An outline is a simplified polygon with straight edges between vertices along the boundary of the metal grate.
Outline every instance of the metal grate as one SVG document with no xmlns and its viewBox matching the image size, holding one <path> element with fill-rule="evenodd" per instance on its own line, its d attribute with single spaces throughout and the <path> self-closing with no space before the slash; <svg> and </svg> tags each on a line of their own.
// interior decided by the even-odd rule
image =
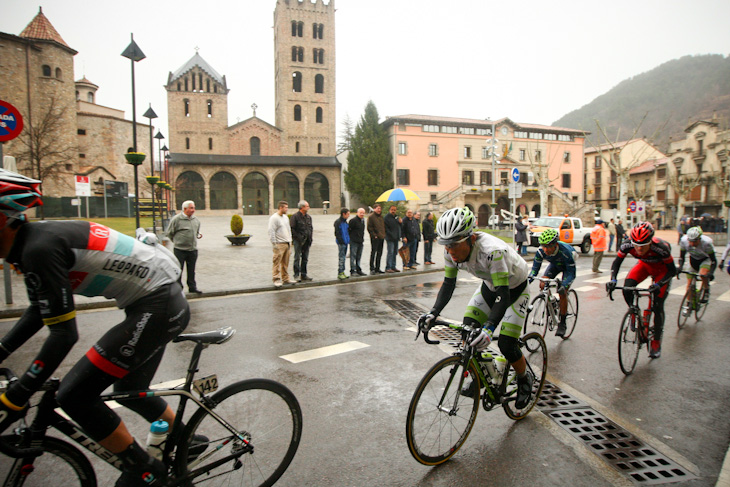
<svg viewBox="0 0 730 487">
<path fill-rule="evenodd" d="M 552 383 L 545 381 L 542 393 L 537 404 L 538 409 L 575 437 L 585 443 L 591 451 L 598 455 L 618 471 L 625 475 L 637 485 L 656 485 L 691 480 L 697 477 L 601 414 L 579 399 L 574 397 Z M 384 300 L 388 305 L 406 319 L 415 323 L 426 310 L 407 300 Z M 447 327 L 437 326 L 430 331 L 437 338 L 458 350 L 461 340 L 460 333 Z"/>
</svg>

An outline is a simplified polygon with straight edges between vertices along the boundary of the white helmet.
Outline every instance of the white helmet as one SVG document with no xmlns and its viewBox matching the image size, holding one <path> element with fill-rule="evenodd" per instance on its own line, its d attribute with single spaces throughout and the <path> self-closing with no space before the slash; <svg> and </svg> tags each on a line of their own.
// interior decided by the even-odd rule
<svg viewBox="0 0 730 487">
<path fill-rule="evenodd" d="M 699 240 L 703 233 L 702 228 L 698 226 L 694 226 L 687 230 L 687 234 L 688 240 L 693 241 Z"/>
<path fill-rule="evenodd" d="M 437 227 L 438 242 L 443 245 L 447 245 L 455 243 L 471 235 L 476 223 L 474 214 L 468 207 L 462 208 L 455 208 L 447 210 L 438 220 Z"/>
</svg>

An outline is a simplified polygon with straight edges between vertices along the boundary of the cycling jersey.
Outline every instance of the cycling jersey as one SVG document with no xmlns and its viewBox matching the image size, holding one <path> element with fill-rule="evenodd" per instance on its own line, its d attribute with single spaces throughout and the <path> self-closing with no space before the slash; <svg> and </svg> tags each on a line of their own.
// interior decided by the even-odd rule
<svg viewBox="0 0 730 487">
<path fill-rule="evenodd" d="M 644 256 L 639 256 L 630 239 L 625 240 L 621 245 L 617 251 L 617 255 L 614 266 L 618 260 L 619 267 L 623 260 L 627 255 L 631 255 L 640 260 L 649 263 L 657 263 L 662 262 L 666 264 L 673 263 L 673 259 L 671 253 L 671 245 L 662 239 L 653 236 L 649 251 Z"/>
<path fill-rule="evenodd" d="M 709 258 L 713 261 L 715 258 L 715 252 L 712 239 L 704 235 L 700 235 L 700 242 L 695 246 L 691 245 L 687 236 L 685 234 L 680 241 L 680 260 L 684 260 L 685 253 L 689 253 L 690 259 L 697 261 L 703 261 Z"/>
<path fill-rule="evenodd" d="M 558 246 L 553 255 L 547 255 L 542 247 L 537 250 L 529 277 L 536 277 L 542 265 L 543 260 L 547 260 L 550 264 L 546 273 L 550 278 L 554 278 L 562 271 L 563 277 L 562 285 L 567 288 L 571 285 L 576 276 L 576 268 L 573 247 L 563 242 L 558 242 Z"/>
</svg>

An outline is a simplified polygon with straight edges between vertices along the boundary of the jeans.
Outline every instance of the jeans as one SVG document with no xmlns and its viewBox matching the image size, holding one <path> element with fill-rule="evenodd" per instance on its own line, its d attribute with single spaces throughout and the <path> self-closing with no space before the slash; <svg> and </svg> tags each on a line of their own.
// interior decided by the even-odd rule
<svg viewBox="0 0 730 487">
<path fill-rule="evenodd" d="M 409 259 L 409 261 L 407 265 L 409 267 L 414 267 L 416 264 L 416 256 L 418 244 L 418 240 L 412 240 L 414 241 L 410 241 L 406 244 L 409 249 L 410 254 Z"/>
<path fill-rule="evenodd" d="M 347 253 L 348 248 L 348 244 L 342 244 L 338 243 L 338 274 L 344 273 L 345 269 L 345 261 Z M 351 270 L 352 272 L 352 267 Z"/>
<path fill-rule="evenodd" d="M 196 249 L 191 251 L 174 248 L 174 254 L 178 260 L 182 271 L 185 266 L 187 263 L 187 286 L 190 291 L 197 289 L 195 277 L 195 271 L 198 252 Z M 181 284 L 182 278 L 182 272 L 178 280 Z"/>
<path fill-rule="evenodd" d="M 308 256 L 311 245 L 302 245 L 299 241 L 295 240 L 293 241 L 294 251 L 294 259 L 293 266 L 294 276 L 296 277 L 300 275 L 305 278 L 308 275 L 307 270 Z"/>
<path fill-rule="evenodd" d="M 428 262 L 432 262 L 432 255 L 433 241 L 424 241 L 424 263 Z"/>
<path fill-rule="evenodd" d="M 396 258 L 398 249 L 399 241 L 394 241 L 386 241 L 387 245 L 386 270 L 390 269 L 395 270 L 396 268 Z"/>
<path fill-rule="evenodd" d="M 380 270 L 381 261 L 383 252 L 384 239 L 372 238 L 371 239 L 370 269 L 371 272 Z"/>
<path fill-rule="evenodd" d="M 611 251 L 614 241 L 615 235 L 611 235 L 613 234 L 609 235 L 609 240 L 608 251 Z"/>
<path fill-rule="evenodd" d="M 363 272 L 360 266 L 360 262 L 364 245 L 363 243 L 350 242 L 350 272 Z"/>
</svg>

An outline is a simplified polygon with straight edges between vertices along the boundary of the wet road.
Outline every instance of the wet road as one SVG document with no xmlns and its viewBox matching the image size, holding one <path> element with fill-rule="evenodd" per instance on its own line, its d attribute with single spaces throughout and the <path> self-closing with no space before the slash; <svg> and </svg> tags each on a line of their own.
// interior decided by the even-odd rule
<svg viewBox="0 0 730 487">
<path fill-rule="evenodd" d="M 593 449 L 558 426 L 545 412 L 535 411 L 525 420 L 515 424 L 499 409 L 480 412 L 470 438 L 452 460 L 437 468 L 424 467 L 412 460 L 405 442 L 405 418 L 412 392 L 427 369 L 446 354 L 442 348 L 414 341 L 413 324 L 391 309 L 383 300 L 402 299 L 428 310 L 434 301 L 441 281 L 440 274 L 420 274 L 389 279 L 196 300 L 191 305 L 194 317 L 188 331 L 202 331 L 232 325 L 239 331 L 231 342 L 204 351 L 200 374 L 217 373 L 222 386 L 243 378 L 266 377 L 285 383 L 297 396 L 304 412 L 304 430 L 298 454 L 278 485 L 355 486 L 367 485 L 426 486 L 466 485 L 470 482 L 498 485 L 633 485 L 628 477 L 609 465 Z M 730 279 L 726 273 L 713 282 L 714 295 L 703 321 L 695 324 L 693 319 L 680 331 L 675 321 L 682 294 L 671 294 L 666 303 L 667 319 L 662 358 L 651 362 L 643 349 L 633 376 L 625 377 L 619 369 L 617 357 L 618 328 L 626 308 L 622 300 L 610 302 L 602 289 L 608 274 L 593 275 L 588 258 L 580 260 L 576 283 L 581 307 L 578 325 L 572 338 L 566 341 L 549 336 L 549 380 L 652 446 L 685 470 L 699 477 L 682 485 L 714 486 L 730 441 L 730 417 L 726 411 L 730 396 L 726 346 L 730 339 Z M 80 312 L 81 339 L 58 373 L 61 377 L 109 325 L 120 320 L 121 311 Z M 182 377 L 191 347 L 187 344 L 171 344 L 155 378 L 162 382 Z M 478 282 L 469 277 L 463 278 L 443 316 L 458 319 Z M 289 362 L 281 356 L 338 344 L 352 345 L 352 351 L 296 363 Z M 118 473 L 96 462 L 101 485 L 110 485 Z M 20 351 L 7 360 L 8 365 L 20 371 L 32 357 Z M 125 410 L 122 417 L 131 419 L 136 436 L 144 440 L 147 428 Z M 39 333 L 23 350 L 37 350 L 46 335 Z M 14 320 L 0 321 L 0 333 L 5 333 Z M 685 282 L 672 281 L 676 290 Z"/>
</svg>

